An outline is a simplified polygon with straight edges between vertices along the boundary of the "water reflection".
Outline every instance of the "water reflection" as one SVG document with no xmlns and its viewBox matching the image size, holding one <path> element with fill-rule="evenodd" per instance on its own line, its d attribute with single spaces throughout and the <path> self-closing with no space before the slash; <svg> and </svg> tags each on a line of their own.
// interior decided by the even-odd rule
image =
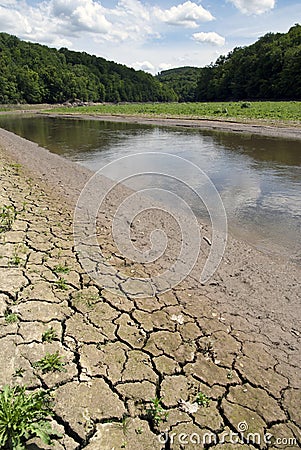
<svg viewBox="0 0 301 450">
<path fill-rule="evenodd" d="M 275 251 L 297 260 L 301 254 L 300 224 L 301 214 L 301 149 L 300 141 L 266 138 L 261 136 L 202 131 L 123 123 L 104 122 L 95 120 L 79 120 L 58 118 L 9 116 L 0 118 L 0 126 L 38 143 L 52 151 L 95 170 L 119 157 L 140 152 L 165 152 L 181 156 L 195 163 L 209 176 L 222 196 L 232 231 L 241 237 L 268 251 Z M 150 184 L 169 189 L 185 198 L 200 216 L 205 216 L 206 211 L 195 197 L 192 191 L 169 180 L 155 176 L 145 181 Z M 156 172 L 165 169 L 154 164 L 148 170 Z M 191 186 L 197 189 L 199 180 L 191 180 Z M 139 189 L 139 178 L 134 183 Z"/>
</svg>

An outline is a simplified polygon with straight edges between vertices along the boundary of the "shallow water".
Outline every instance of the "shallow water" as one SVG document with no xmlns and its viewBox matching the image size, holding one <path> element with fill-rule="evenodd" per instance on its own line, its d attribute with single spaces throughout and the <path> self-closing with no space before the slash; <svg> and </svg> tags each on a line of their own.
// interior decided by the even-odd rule
<svg viewBox="0 0 301 450">
<path fill-rule="evenodd" d="M 230 230 L 234 235 L 247 241 L 262 250 L 284 256 L 297 262 L 301 260 L 301 141 L 267 138 L 255 135 L 244 135 L 231 133 L 190 129 L 108 122 L 93 120 L 81 120 L 43 117 L 11 116 L 1 116 L 0 126 L 39 144 L 53 152 L 61 155 L 95 171 L 120 157 L 142 152 L 163 152 L 182 157 L 196 164 L 203 172 L 209 176 L 219 192 L 225 206 Z M 209 219 L 204 205 L 192 190 L 166 176 L 153 175 L 136 178 L 132 186 L 136 188 L 155 186 L 175 192 L 189 204 L 198 216 Z M 149 170 L 156 173 L 169 170 L 170 160 L 163 168 L 161 158 L 159 166 L 154 158 Z M 199 179 L 190 179 L 190 188 L 199 188 Z"/>
</svg>

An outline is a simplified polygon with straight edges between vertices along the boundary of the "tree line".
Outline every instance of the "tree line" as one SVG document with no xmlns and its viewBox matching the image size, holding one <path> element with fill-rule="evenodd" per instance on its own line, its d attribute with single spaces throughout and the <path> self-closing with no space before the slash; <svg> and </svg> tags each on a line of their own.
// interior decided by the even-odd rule
<svg viewBox="0 0 301 450">
<path fill-rule="evenodd" d="M 158 79 L 176 92 L 180 101 L 222 101 L 245 100 L 301 100 L 301 26 L 297 24 L 286 33 L 269 33 L 262 37 L 255 43 L 249 46 L 236 48 L 226 56 L 220 56 L 215 63 L 203 68 L 197 68 L 187 67 L 165 71 L 158 75 Z"/>
<path fill-rule="evenodd" d="M 11 103 L 60 103 L 74 99 L 79 99 L 83 101 L 100 102 L 118 102 L 122 101 L 133 102 L 160 102 L 177 101 L 178 97 L 172 89 L 151 75 L 108 60 L 81 52 L 70 51 L 66 47 L 58 50 L 43 45 L 26 42 L 6 33 L 0 33 L 0 103 L 6 104 Z"/>
<path fill-rule="evenodd" d="M 86 102 L 166 102 L 173 101 L 190 102 L 248 100 L 301 100 L 301 26 L 297 24 L 286 33 L 268 33 L 250 46 L 236 48 L 227 55 L 219 57 L 216 62 L 203 68 L 185 67 L 163 71 L 155 77 L 142 71 L 137 71 L 124 65 L 82 52 L 71 51 L 64 47 L 59 50 L 38 44 L 26 42 L 6 33 L 0 33 L 0 103 L 62 103 L 76 98 Z"/>
</svg>

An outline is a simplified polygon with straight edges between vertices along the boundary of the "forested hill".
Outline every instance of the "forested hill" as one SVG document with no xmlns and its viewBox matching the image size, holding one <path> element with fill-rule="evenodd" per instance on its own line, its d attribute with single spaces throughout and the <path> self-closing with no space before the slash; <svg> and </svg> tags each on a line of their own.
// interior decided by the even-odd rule
<svg viewBox="0 0 301 450">
<path fill-rule="evenodd" d="M 162 72 L 158 77 L 160 81 L 167 85 L 177 93 L 181 101 L 212 101 L 245 100 L 301 100 L 301 26 L 297 24 L 286 33 L 268 33 L 252 45 L 241 48 L 236 48 L 226 56 L 219 57 L 215 64 L 202 68 L 180 68 Z"/>
<path fill-rule="evenodd" d="M 191 101 L 195 101 L 197 84 L 200 77 L 201 68 L 191 67 L 187 66 L 187 67 L 176 68 L 163 71 L 157 76 L 158 80 L 167 85 L 176 92 L 180 101 L 184 101 L 188 102 Z"/>
<path fill-rule="evenodd" d="M 177 100 L 177 96 L 168 86 L 161 83 L 153 76 L 142 71 L 136 71 L 126 66 L 112 62 L 100 57 L 92 56 L 84 52 L 76 52 L 63 48 L 58 50 L 41 45 L 22 41 L 16 37 L 5 33 L 0 33 L 0 103 L 16 103 L 20 102 L 35 103 L 57 103 L 76 98 L 81 100 L 98 102 L 105 101 L 109 102 L 130 101 L 140 102 L 155 101 L 168 101 Z"/>
</svg>

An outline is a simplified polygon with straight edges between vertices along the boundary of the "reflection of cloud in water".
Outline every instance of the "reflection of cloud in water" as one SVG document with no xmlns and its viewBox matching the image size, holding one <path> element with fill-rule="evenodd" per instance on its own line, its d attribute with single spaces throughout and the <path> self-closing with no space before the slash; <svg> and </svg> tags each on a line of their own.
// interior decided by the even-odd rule
<svg viewBox="0 0 301 450">
<path fill-rule="evenodd" d="M 260 206 L 267 209 L 271 211 L 271 213 L 277 214 L 282 213 L 288 214 L 291 216 L 301 217 L 301 200 L 300 196 L 296 193 L 291 193 L 290 196 L 285 196 L 279 193 L 277 194 L 267 195 L 263 197 L 260 203 Z"/>
<path fill-rule="evenodd" d="M 238 216 L 241 211 L 248 207 L 256 207 L 257 204 L 262 194 L 260 184 L 260 180 L 258 180 L 254 177 L 249 177 L 240 180 L 236 180 L 236 183 L 228 186 L 221 192 L 222 199 L 226 210 L 230 217 L 234 215 Z"/>
</svg>

